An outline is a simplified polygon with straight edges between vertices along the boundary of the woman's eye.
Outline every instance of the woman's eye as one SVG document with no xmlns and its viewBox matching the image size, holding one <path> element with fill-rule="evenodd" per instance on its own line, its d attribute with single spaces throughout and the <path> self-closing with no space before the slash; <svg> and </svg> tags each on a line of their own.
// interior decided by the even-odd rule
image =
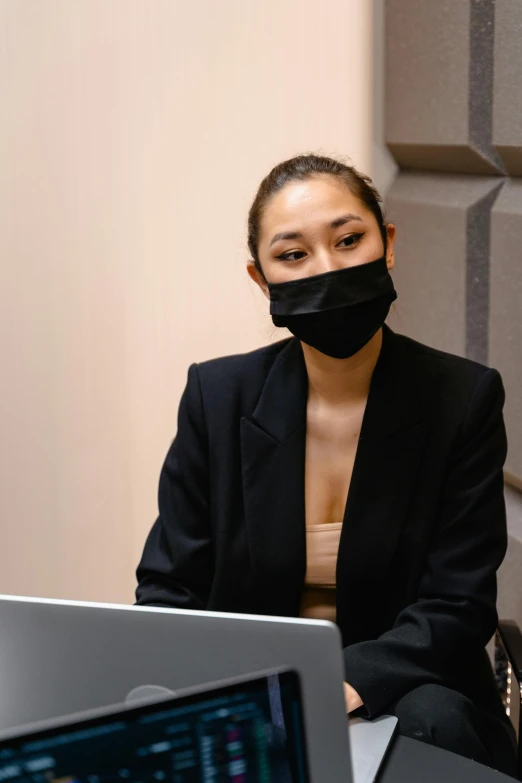
<svg viewBox="0 0 522 783">
<path fill-rule="evenodd" d="M 306 254 L 302 251 L 289 251 L 276 257 L 280 260 L 289 262 L 293 262 L 301 260 Z"/>
<path fill-rule="evenodd" d="M 352 247 L 356 245 L 364 235 L 360 233 L 358 234 L 354 234 L 344 237 L 339 243 L 340 246 L 348 247 Z"/>
</svg>

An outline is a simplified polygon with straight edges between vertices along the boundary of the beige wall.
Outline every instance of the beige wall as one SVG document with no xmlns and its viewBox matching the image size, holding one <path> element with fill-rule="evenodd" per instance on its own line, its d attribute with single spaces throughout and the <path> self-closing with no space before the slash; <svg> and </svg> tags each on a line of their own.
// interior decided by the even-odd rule
<svg viewBox="0 0 522 783">
<path fill-rule="evenodd" d="M 0 592 L 114 601 L 132 601 L 133 570 L 155 513 L 157 479 L 164 455 L 174 433 L 178 401 L 189 363 L 222 354 L 249 350 L 273 338 L 265 303 L 251 287 L 244 272 L 246 210 L 260 178 L 280 159 L 310 149 L 351 156 L 362 169 L 369 171 L 372 153 L 371 120 L 371 3 L 361 0 L 229 0 L 0 0 L 0 354 L 2 358 L 0 469 L 2 544 L 0 548 Z"/>
</svg>

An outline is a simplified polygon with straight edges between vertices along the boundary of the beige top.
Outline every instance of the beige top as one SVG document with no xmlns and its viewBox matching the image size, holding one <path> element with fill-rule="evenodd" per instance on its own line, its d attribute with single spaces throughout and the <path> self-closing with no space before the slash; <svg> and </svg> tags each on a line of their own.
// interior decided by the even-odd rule
<svg viewBox="0 0 522 783">
<path fill-rule="evenodd" d="M 307 568 L 304 589 L 301 604 L 300 617 L 336 621 L 336 567 L 342 523 L 333 523 L 308 526 L 306 532 Z"/>
</svg>

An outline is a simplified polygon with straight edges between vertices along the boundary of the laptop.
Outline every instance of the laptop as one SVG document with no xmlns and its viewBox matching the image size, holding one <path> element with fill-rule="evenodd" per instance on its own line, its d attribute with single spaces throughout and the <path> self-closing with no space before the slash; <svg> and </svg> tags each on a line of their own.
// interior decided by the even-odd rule
<svg viewBox="0 0 522 783">
<path fill-rule="evenodd" d="M 126 781 L 182 783 L 219 783 L 224 780 L 239 783 L 310 783 L 299 678 L 294 670 L 271 672 L 203 688 L 193 689 L 168 700 L 143 703 L 127 710 L 122 706 L 90 712 L 0 735 L 0 780 L 15 783 L 101 783 L 105 781 Z"/>
<path fill-rule="evenodd" d="M 340 633 L 336 625 L 324 621 L 88 603 L 7 596 L 0 596 L 0 729 L 25 724 L 135 699 L 160 698 L 182 689 L 280 667 L 289 667 L 297 671 L 301 679 L 311 780 L 349 783 L 351 765 L 342 682 L 343 670 Z M 396 718 L 386 718 L 370 724 L 355 722 L 349 730 L 353 733 L 354 767 L 357 783 L 370 783 L 379 767 L 396 725 Z"/>
</svg>

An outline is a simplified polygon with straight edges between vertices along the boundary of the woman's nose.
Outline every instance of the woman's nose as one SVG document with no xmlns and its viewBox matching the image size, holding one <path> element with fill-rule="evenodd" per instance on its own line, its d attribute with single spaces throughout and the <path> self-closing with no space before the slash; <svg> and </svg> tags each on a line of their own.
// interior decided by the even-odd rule
<svg viewBox="0 0 522 783">
<path fill-rule="evenodd" d="M 342 254 L 335 254 L 328 251 L 316 253 L 313 260 L 312 269 L 312 275 L 335 271 L 344 267 Z"/>
</svg>

